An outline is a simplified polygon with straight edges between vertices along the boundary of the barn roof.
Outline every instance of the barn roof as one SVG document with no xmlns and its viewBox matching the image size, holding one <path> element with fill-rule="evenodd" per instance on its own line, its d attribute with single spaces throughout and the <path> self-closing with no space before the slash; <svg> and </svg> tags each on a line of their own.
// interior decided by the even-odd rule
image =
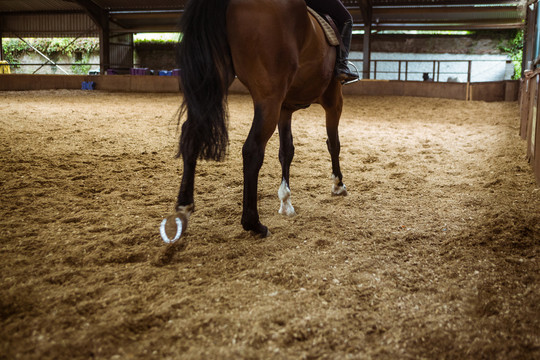
<svg viewBox="0 0 540 360">
<path fill-rule="evenodd" d="M 175 31 L 186 0 L 24 0 L 0 0 L 0 35 L 4 37 L 77 36 L 99 36 L 99 18 L 107 17 L 110 21 L 110 31 L 131 33 L 144 32 L 160 32 Z M 357 27 L 361 27 L 370 22 L 373 30 L 465 30 L 522 28 L 524 18 L 525 0 L 479 0 L 473 1 L 451 0 L 342 0 L 353 15 Z"/>
</svg>

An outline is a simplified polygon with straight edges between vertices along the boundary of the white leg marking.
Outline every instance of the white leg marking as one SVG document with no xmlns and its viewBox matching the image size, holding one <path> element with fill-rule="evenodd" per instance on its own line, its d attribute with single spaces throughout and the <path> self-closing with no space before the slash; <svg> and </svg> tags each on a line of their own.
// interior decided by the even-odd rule
<svg viewBox="0 0 540 360">
<path fill-rule="evenodd" d="M 336 195 L 347 196 L 348 193 L 347 192 L 345 184 L 339 185 L 340 181 L 338 177 L 333 174 L 332 175 L 332 182 L 333 180 L 332 189 L 332 195 Z"/>
<path fill-rule="evenodd" d="M 179 212 L 183 214 L 186 218 L 188 221 L 190 217 L 190 216 L 193 212 L 194 208 L 194 204 L 189 204 L 191 205 L 180 206 L 177 208 L 177 212 Z"/>
<path fill-rule="evenodd" d="M 283 180 L 280 187 L 278 191 L 278 195 L 281 201 L 281 206 L 279 212 L 279 214 L 287 215 L 288 216 L 292 216 L 296 215 L 294 208 L 291 203 L 291 192 L 285 180 Z"/>
</svg>

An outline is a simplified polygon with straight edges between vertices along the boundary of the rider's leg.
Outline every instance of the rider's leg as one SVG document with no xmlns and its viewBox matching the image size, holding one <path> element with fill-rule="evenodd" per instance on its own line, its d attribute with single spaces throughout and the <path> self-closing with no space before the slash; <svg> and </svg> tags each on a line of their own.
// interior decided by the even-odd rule
<svg viewBox="0 0 540 360">
<path fill-rule="evenodd" d="M 338 58 L 336 62 L 336 75 L 339 80 L 347 82 L 356 80 L 358 79 L 358 75 L 350 71 L 348 67 L 348 58 L 352 36 L 352 21 L 348 19 L 343 25 L 341 29 L 341 36 L 343 47 L 339 47 L 339 54 Z"/>
<path fill-rule="evenodd" d="M 351 15 L 340 0 L 306 0 L 306 4 L 317 12 L 327 14 L 335 21 L 337 27 L 341 32 L 341 36 L 343 47 L 338 50 L 338 58 L 336 62 L 336 76 L 340 81 L 344 81 L 346 82 L 358 79 L 358 76 L 350 71 L 347 66 L 352 34 L 352 26 L 353 20 Z"/>
</svg>

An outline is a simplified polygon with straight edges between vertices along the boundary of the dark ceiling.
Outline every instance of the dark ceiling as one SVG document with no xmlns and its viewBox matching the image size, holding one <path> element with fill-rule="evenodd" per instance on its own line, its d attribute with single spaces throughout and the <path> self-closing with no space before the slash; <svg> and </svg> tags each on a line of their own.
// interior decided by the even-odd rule
<svg viewBox="0 0 540 360">
<path fill-rule="evenodd" d="M 0 31 L 2 37 L 57 36 L 97 36 L 99 29 L 91 17 L 98 13 L 104 13 L 110 20 L 111 31 L 132 33 L 143 32 L 163 32 L 176 31 L 176 27 L 183 10 L 185 0 L 24 0 L 0 0 Z M 457 0 L 344 0 L 343 2 L 353 15 L 356 28 L 362 28 L 367 20 L 371 17 L 372 30 L 460 30 L 521 28 L 523 26 L 525 1 L 491 0 L 462 1 Z"/>
</svg>

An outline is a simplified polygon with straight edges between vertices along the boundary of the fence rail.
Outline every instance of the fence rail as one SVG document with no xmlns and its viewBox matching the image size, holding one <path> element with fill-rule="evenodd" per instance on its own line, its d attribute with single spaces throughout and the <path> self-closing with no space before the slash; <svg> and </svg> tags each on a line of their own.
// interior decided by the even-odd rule
<svg viewBox="0 0 540 360">
<path fill-rule="evenodd" d="M 433 76 L 431 80 L 439 82 L 441 75 L 455 75 L 460 74 L 467 75 L 467 82 L 471 81 L 472 60 L 463 61 L 441 60 L 373 60 L 372 62 L 374 65 L 374 79 L 377 79 L 377 69 L 378 63 L 398 63 L 398 70 L 397 74 L 398 76 L 397 80 L 402 80 L 402 73 L 404 76 L 403 80 L 408 81 L 408 74 L 425 74 L 427 71 L 409 71 L 409 63 L 424 63 L 428 64 L 430 63 L 433 65 L 431 73 Z M 467 63 L 467 72 L 451 71 L 446 71 L 441 72 L 441 63 Z M 395 73 L 390 71 L 379 71 L 379 73 Z M 404 71 L 402 71 L 403 63 L 405 67 Z"/>
<path fill-rule="evenodd" d="M 392 59 L 378 59 L 370 61 L 371 78 L 375 79 L 398 80 L 422 80 L 418 75 L 427 73 L 430 81 L 447 81 L 449 77 L 454 77 L 454 81 L 459 81 L 455 78 L 459 77 L 461 82 L 472 82 L 474 63 L 491 63 L 495 62 L 500 63 L 505 60 L 414 60 Z M 22 64 L 10 64 L 12 73 L 51 73 L 50 67 L 71 67 L 76 67 L 80 69 L 90 66 L 91 69 L 99 68 L 99 63 L 26 63 Z M 348 60 L 352 62 L 358 67 L 361 74 L 363 62 L 361 58 L 352 58 Z M 27 70 L 29 67 L 39 67 L 36 69 Z M 71 72 L 81 74 L 79 70 Z M 507 64 L 511 61 L 506 60 Z"/>
<path fill-rule="evenodd" d="M 409 80 L 419 74 L 427 74 L 429 81 L 434 81 L 438 82 L 442 81 L 446 82 L 449 76 L 462 78 L 462 81 L 471 82 L 473 75 L 473 63 L 505 63 L 505 66 L 512 61 L 506 60 L 485 60 L 481 59 L 475 60 L 414 60 L 392 59 L 370 60 L 370 70 L 372 79 L 384 78 L 386 80 Z M 352 58 L 348 60 L 355 64 L 361 72 L 363 59 Z"/>
<path fill-rule="evenodd" d="M 99 69 L 100 63 L 57 63 L 51 64 L 53 63 L 44 62 L 46 63 L 21 63 L 9 64 L 11 73 L 18 74 L 46 74 L 55 73 L 58 69 L 65 74 L 70 75 L 81 75 L 82 70 L 78 71 L 73 71 L 73 67 L 79 69 L 83 69 L 83 67 L 89 67 L 91 68 L 96 67 Z M 27 70 L 31 67 L 37 67 L 34 69 Z M 55 71 L 49 70 L 53 68 L 57 69 Z M 69 67 L 69 69 L 64 69 L 64 67 Z M 89 71 L 85 70 L 84 72 L 86 73 Z M 19 71 L 20 68 L 23 71 Z"/>
</svg>

